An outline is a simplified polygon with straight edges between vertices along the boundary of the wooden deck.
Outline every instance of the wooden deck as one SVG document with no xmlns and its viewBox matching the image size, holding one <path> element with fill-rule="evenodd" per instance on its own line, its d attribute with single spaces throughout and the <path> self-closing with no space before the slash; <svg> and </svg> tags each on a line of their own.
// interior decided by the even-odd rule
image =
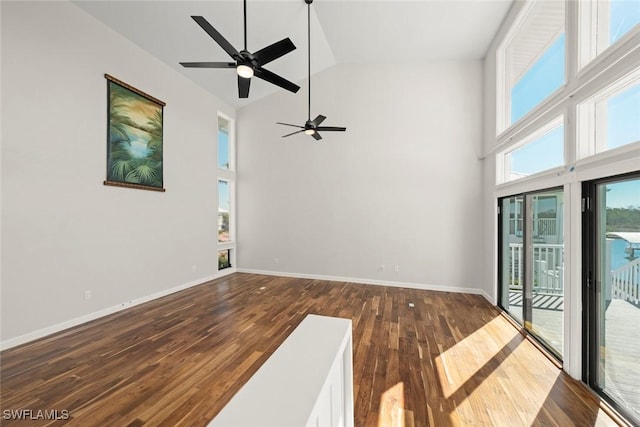
<svg viewBox="0 0 640 427">
<path fill-rule="evenodd" d="M 627 301 L 613 299 L 606 311 L 605 334 L 604 367 L 606 373 L 604 390 L 609 394 L 625 402 L 627 407 L 634 408 L 638 418 L 640 419 L 640 309 Z"/>
<path fill-rule="evenodd" d="M 504 316 L 481 296 L 336 282 L 242 274 L 234 274 L 0 353 L 0 400 L 2 410 L 67 410 L 70 418 L 62 422 L 2 420 L 2 425 L 135 426 L 205 426 L 223 407 L 308 313 L 353 319 L 355 425 L 380 427 L 451 426 L 612 426 L 617 424 L 601 409 L 598 399 L 583 385 L 562 372 L 520 334 Z"/>
<path fill-rule="evenodd" d="M 563 321 L 564 299 L 562 295 L 551 295 L 539 294 L 533 296 L 533 302 L 532 313 L 534 330 L 541 336 L 559 353 L 563 354 Z M 513 313 L 521 313 L 522 309 L 522 294 L 518 292 L 510 292 L 510 311 Z"/>
</svg>

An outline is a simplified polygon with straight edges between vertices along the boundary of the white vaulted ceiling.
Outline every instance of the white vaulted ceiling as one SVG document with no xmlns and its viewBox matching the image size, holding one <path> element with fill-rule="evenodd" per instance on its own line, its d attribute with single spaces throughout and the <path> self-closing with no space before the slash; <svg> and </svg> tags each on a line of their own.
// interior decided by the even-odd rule
<svg viewBox="0 0 640 427">
<path fill-rule="evenodd" d="M 478 59 L 484 56 L 513 0 L 424 0 L 402 1 L 354 0 L 315 0 L 311 7 L 311 60 L 312 74 L 340 63 L 405 63 L 452 59 Z M 244 100 L 238 98 L 236 76 L 234 70 L 212 69 L 186 69 L 178 64 L 182 61 L 230 61 L 229 56 L 191 19 L 191 15 L 202 15 L 238 50 L 243 47 L 243 0 L 177 1 L 105 1 L 79 0 L 74 3 L 119 33 L 233 106 L 240 107 L 281 89 L 256 78 L 252 79 L 250 97 Z M 297 49 L 264 67 L 300 85 L 307 76 L 307 6 L 303 0 L 247 0 L 248 50 L 254 52 L 286 37 L 291 38 Z"/>
</svg>

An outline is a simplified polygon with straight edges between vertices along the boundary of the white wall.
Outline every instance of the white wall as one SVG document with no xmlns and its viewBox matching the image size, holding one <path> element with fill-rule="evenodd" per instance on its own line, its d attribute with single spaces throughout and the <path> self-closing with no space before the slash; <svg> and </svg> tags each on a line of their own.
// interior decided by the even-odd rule
<svg viewBox="0 0 640 427">
<path fill-rule="evenodd" d="M 235 111 L 135 45 L 120 36 L 72 4 L 65 2 L 2 2 L 2 319 L 1 338 L 5 343 L 46 328 L 88 316 L 117 305 L 201 281 L 216 274 L 216 135 L 218 110 L 233 118 Z M 110 187 L 101 184 L 106 176 L 106 121 L 107 97 L 104 73 L 108 73 L 166 102 L 164 113 L 164 178 L 166 193 Z M 92 290 L 92 299 L 84 301 L 84 290 Z"/>
<path fill-rule="evenodd" d="M 480 288 L 483 268 L 483 211 L 482 162 L 477 159 L 482 144 L 482 61 L 462 61 L 393 65 L 340 65 L 312 76 L 312 118 L 321 113 L 328 117 L 323 125 L 347 126 L 347 133 L 324 133 L 321 143 L 303 134 L 283 139 L 279 137 L 296 129 L 273 124 L 277 121 L 303 124 L 307 116 L 306 85 L 296 96 L 283 91 L 238 110 L 238 265 L 243 270 L 281 272 L 300 275 L 327 276 L 470 291 Z M 382 263 L 386 271 L 378 271 Z"/>
</svg>

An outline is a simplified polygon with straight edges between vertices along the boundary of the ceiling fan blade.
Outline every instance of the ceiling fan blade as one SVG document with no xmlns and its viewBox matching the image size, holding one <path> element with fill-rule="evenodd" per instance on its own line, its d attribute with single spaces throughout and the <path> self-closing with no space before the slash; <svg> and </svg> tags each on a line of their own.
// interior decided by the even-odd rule
<svg viewBox="0 0 640 427">
<path fill-rule="evenodd" d="M 302 126 L 291 124 L 279 122 L 276 122 L 276 124 L 284 125 L 289 126 L 296 127 L 298 128 L 305 129 L 304 126 Z"/>
<path fill-rule="evenodd" d="M 314 126 L 319 126 L 326 118 L 326 117 L 322 115 L 318 115 L 312 122 Z"/>
<path fill-rule="evenodd" d="M 334 127 L 326 126 L 324 127 L 317 127 L 316 130 L 319 131 L 346 131 L 346 127 Z"/>
<path fill-rule="evenodd" d="M 262 49 L 254 53 L 254 55 L 258 61 L 260 65 L 264 65 L 296 49 L 296 47 L 293 43 L 288 37 Z"/>
<path fill-rule="evenodd" d="M 249 78 L 245 78 L 238 76 L 238 84 L 239 98 L 248 98 L 250 86 L 251 79 Z"/>
<path fill-rule="evenodd" d="M 312 134 L 313 138 L 315 138 L 317 140 L 321 140 L 322 138 L 320 134 L 317 131 Z"/>
<path fill-rule="evenodd" d="M 254 70 L 254 76 L 283 88 L 292 92 L 296 93 L 300 88 L 299 86 L 263 68 L 259 67 Z"/>
<path fill-rule="evenodd" d="M 207 21 L 204 17 L 200 16 L 191 16 L 194 21 L 212 38 L 234 59 L 239 56 L 239 52 Z"/>
<path fill-rule="evenodd" d="M 192 68 L 236 68 L 236 63 L 230 62 L 179 62 L 183 67 Z"/>
<path fill-rule="evenodd" d="M 303 132 L 304 132 L 304 128 L 303 130 L 293 132 L 289 134 L 282 136 L 283 138 L 286 137 L 297 134 Z"/>
</svg>

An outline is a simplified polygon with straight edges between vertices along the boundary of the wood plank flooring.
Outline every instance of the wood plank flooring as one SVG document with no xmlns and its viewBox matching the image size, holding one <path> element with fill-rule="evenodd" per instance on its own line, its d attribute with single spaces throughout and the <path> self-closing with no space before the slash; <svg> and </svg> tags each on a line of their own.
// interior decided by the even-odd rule
<svg viewBox="0 0 640 427">
<path fill-rule="evenodd" d="M 20 421 L 0 419 L 1 425 L 140 426 L 204 426 L 212 419 L 308 313 L 350 318 L 353 322 L 355 426 L 363 426 L 597 426 L 616 425 L 600 408 L 598 400 L 583 386 L 559 370 L 526 340 L 482 296 L 237 273 L 115 314 L 1 353 L 0 392 L 2 411 L 24 409 L 69 411 L 70 419 L 55 421 Z"/>
</svg>

